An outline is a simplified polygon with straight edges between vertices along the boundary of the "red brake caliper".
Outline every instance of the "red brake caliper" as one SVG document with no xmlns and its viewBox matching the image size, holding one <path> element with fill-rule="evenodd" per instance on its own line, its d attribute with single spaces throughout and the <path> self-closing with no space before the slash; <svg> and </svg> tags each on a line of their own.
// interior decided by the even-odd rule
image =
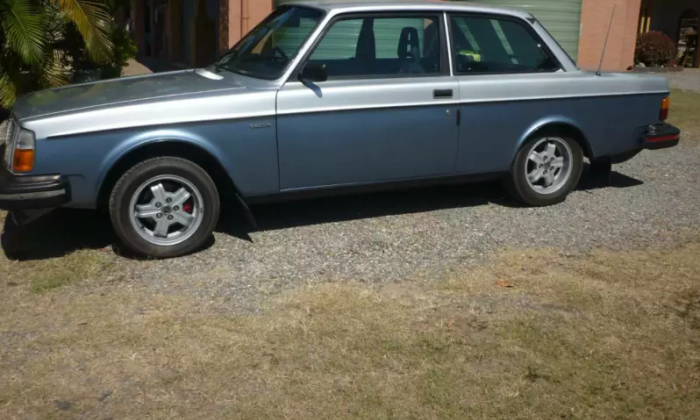
<svg viewBox="0 0 700 420">
<path fill-rule="evenodd" d="M 193 204 L 190 202 L 185 202 L 182 207 L 184 211 L 191 214 L 193 211 Z"/>
</svg>

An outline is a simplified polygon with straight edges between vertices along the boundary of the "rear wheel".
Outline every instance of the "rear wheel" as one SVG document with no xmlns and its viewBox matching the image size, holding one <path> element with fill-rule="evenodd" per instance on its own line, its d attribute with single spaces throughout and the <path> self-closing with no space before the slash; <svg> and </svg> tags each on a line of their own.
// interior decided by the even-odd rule
<svg viewBox="0 0 700 420">
<path fill-rule="evenodd" d="M 543 135 L 530 139 L 518 153 L 507 181 L 507 185 L 511 193 L 518 201 L 531 206 L 547 206 L 563 202 L 579 182 L 583 166 L 583 152 L 579 144 L 575 140 L 555 135 Z"/>
<path fill-rule="evenodd" d="M 211 235 L 218 221 L 220 210 L 219 196 L 215 184 L 207 173 L 199 166 L 188 160 L 172 157 L 163 157 L 148 160 L 134 166 L 123 175 L 113 189 L 110 200 L 110 214 L 116 234 L 128 249 L 140 256 L 160 258 L 167 258 L 181 256 L 199 249 Z"/>
</svg>

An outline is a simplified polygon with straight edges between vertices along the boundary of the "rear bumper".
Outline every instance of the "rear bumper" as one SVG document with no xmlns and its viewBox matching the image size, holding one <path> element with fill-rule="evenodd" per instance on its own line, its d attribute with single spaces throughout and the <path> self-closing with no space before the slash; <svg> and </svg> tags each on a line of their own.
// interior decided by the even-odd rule
<svg viewBox="0 0 700 420">
<path fill-rule="evenodd" d="M 676 127 L 672 125 L 664 123 L 665 124 L 652 125 L 648 127 L 642 141 L 642 147 L 645 149 L 654 150 L 673 147 L 679 144 L 681 131 Z"/>
<path fill-rule="evenodd" d="M 17 176 L 8 172 L 6 168 L 0 168 L 0 209 L 9 210 L 20 210 L 53 208 L 61 206 L 70 200 L 70 190 L 68 182 L 61 175 L 37 176 Z"/>
</svg>

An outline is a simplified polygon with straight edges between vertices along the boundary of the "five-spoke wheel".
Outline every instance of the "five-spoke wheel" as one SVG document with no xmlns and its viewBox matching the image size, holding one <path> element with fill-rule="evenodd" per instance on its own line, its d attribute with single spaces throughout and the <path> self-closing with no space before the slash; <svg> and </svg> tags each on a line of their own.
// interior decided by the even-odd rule
<svg viewBox="0 0 700 420">
<path fill-rule="evenodd" d="M 571 175 L 573 153 L 571 149 L 563 139 L 556 137 L 546 137 L 541 139 L 531 147 L 528 157 L 528 163 L 525 168 L 528 183 L 532 189 L 542 194 L 550 194 L 556 191 L 563 186 Z"/>
<path fill-rule="evenodd" d="M 509 189 L 514 197 L 525 204 L 535 206 L 543 206 L 555 204 L 563 201 L 576 186 L 580 178 L 583 166 L 583 152 L 579 144 L 572 139 L 560 136 L 554 133 L 547 135 L 540 135 L 529 140 L 521 149 L 517 155 L 507 183 Z"/>
<path fill-rule="evenodd" d="M 192 183 L 183 178 L 169 175 L 162 175 L 147 181 L 140 186 L 132 197 L 131 206 L 134 210 L 132 216 L 132 225 L 143 238 L 155 244 L 162 245 L 173 245 L 186 240 L 196 231 L 201 223 L 203 215 L 202 195 Z"/>
<path fill-rule="evenodd" d="M 215 185 L 207 173 L 202 168 L 190 161 L 178 158 L 166 157 L 148 160 L 137 165 L 125 173 L 115 186 L 110 201 L 110 212 L 116 233 L 127 248 L 139 255 L 162 258 L 179 256 L 197 250 L 211 234 L 219 218 L 219 197 Z"/>
</svg>

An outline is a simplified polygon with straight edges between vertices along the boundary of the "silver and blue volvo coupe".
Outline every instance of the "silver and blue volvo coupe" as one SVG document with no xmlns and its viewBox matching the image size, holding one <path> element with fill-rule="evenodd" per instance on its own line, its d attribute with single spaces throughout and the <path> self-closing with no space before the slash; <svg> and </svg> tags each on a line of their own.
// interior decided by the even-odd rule
<svg viewBox="0 0 700 420">
<path fill-rule="evenodd" d="M 666 79 L 647 75 L 582 72 L 539 22 L 525 11 L 428 1 L 380 3 L 290 3 L 277 9 L 211 67 L 77 85 L 35 93 L 19 99 L 13 110 L 0 175 L 0 208 L 9 209 L 18 224 L 44 209 L 62 207 L 108 209 L 118 238 L 134 253 L 152 257 L 175 257 L 197 250 L 210 236 L 220 216 L 220 198 L 230 191 L 253 221 L 248 205 L 256 202 L 322 194 L 339 190 L 501 177 L 515 199 L 530 206 L 559 204 L 578 185 L 585 157 L 600 169 L 631 158 L 642 150 L 678 145 L 680 131 L 666 123 L 669 89 Z"/>
</svg>

